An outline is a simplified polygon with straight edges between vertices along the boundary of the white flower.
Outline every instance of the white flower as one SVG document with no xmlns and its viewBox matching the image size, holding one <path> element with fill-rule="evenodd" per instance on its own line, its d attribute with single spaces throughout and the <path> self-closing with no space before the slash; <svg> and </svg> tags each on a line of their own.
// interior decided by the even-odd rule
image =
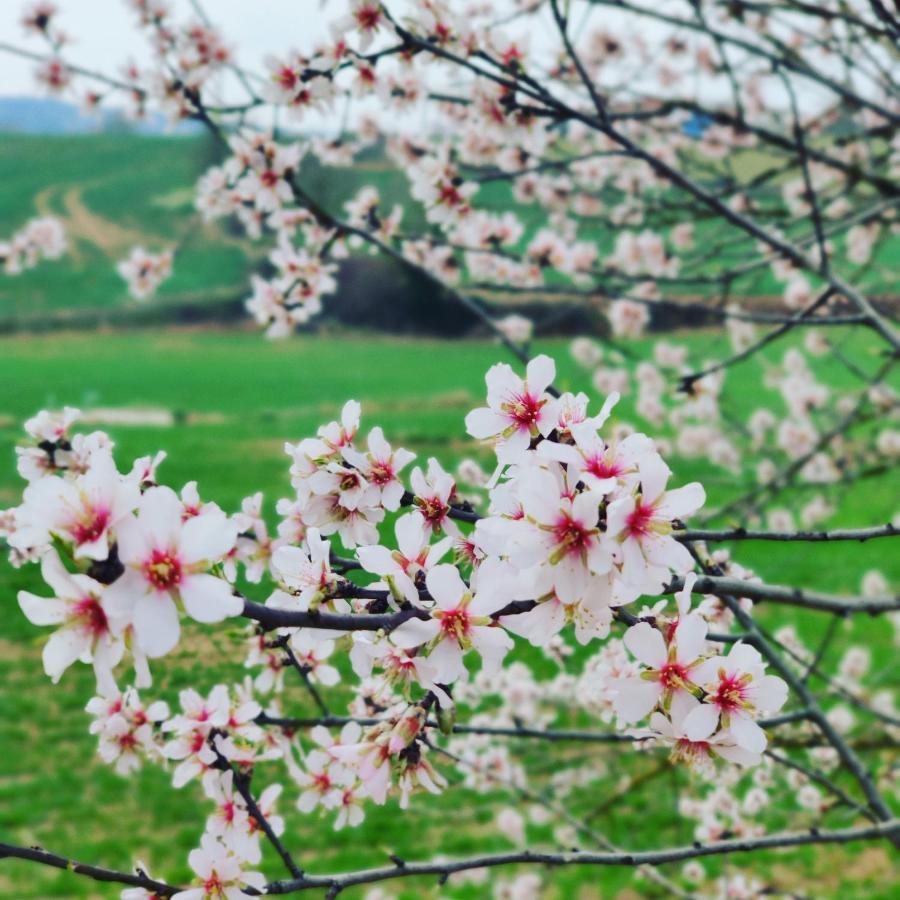
<svg viewBox="0 0 900 900">
<path fill-rule="evenodd" d="M 781 709 L 787 699 L 787 684 L 779 677 L 765 674 L 765 665 L 760 654 L 755 648 L 739 642 L 732 647 L 728 656 L 717 656 L 702 663 L 694 672 L 693 680 L 706 691 L 704 703 L 694 710 L 685 721 L 685 731 L 692 740 L 703 740 L 713 733 L 720 724 L 730 731 L 739 746 L 752 753 L 762 753 L 767 742 L 765 733 L 753 719 L 760 713 L 772 714 Z"/>
<path fill-rule="evenodd" d="M 24 494 L 24 502 L 18 514 L 18 531 L 13 546 L 20 542 L 32 546 L 48 542 L 53 536 L 73 545 L 73 555 L 77 559 L 105 560 L 109 555 L 110 532 L 131 515 L 140 497 L 138 486 L 120 476 L 108 449 L 92 454 L 89 471 L 71 480 L 55 476 L 43 478 L 29 485 Z"/>
<path fill-rule="evenodd" d="M 693 765 L 705 765 L 714 754 L 740 766 L 756 766 L 761 760 L 760 754 L 752 752 L 739 745 L 734 735 L 727 730 L 722 730 L 698 740 L 693 738 L 686 727 L 686 720 L 701 704 L 694 696 L 686 692 L 674 694 L 667 714 L 658 710 L 650 716 L 649 729 L 632 732 L 636 737 L 652 737 L 672 746 L 672 758 Z"/>
<path fill-rule="evenodd" d="M 509 555 L 515 565 L 527 569 L 534 596 L 542 596 L 554 590 L 563 604 L 577 603 L 596 586 L 597 577 L 611 570 L 612 561 L 609 547 L 599 529 L 601 494 L 589 490 L 572 495 L 560 468 L 554 465 L 553 471 L 537 467 L 524 475 L 519 493 L 525 518 L 521 522 Z"/>
<path fill-rule="evenodd" d="M 199 622 L 212 623 L 241 613 L 243 605 L 226 581 L 208 573 L 210 567 L 224 558 L 234 546 L 238 527 L 222 515 L 197 516 L 183 521 L 183 506 L 177 495 L 168 487 L 155 487 L 148 490 L 141 499 L 137 517 L 122 523 L 118 531 L 119 556 L 125 567 L 125 573 L 110 586 L 106 597 L 109 607 L 132 621 L 137 641 L 149 657 L 158 657 L 167 654 L 178 642 L 180 629 L 177 601 L 181 602 L 189 616 Z"/>
<path fill-rule="evenodd" d="M 555 400 L 546 392 L 555 377 L 555 364 L 548 356 L 541 355 L 528 362 L 525 380 L 515 374 L 510 366 L 502 363 L 492 366 L 486 376 L 488 406 L 471 411 L 466 417 L 466 432 L 478 439 L 492 439 L 498 459 L 502 464 L 519 462 L 534 438 L 547 437 L 556 425 L 557 414 Z"/>
<path fill-rule="evenodd" d="M 686 548 L 671 537 L 673 520 L 680 519 L 696 511 L 705 502 L 705 491 L 697 481 L 666 493 L 665 486 L 671 471 L 657 453 L 642 455 L 638 463 L 641 491 L 635 495 L 614 500 L 607 509 L 607 534 L 619 540 L 621 557 L 621 568 L 623 580 L 646 593 L 658 593 L 668 579 L 670 570 L 680 573 L 688 572 L 693 566 L 693 560 Z"/>
<path fill-rule="evenodd" d="M 619 718 L 626 722 L 634 722 L 643 718 L 661 702 L 665 708 L 675 696 L 689 692 L 696 681 L 694 671 L 702 662 L 700 657 L 705 647 L 707 624 L 697 612 L 680 616 L 667 631 L 666 636 L 648 622 L 640 622 L 628 628 L 623 639 L 626 647 L 646 668 L 638 677 L 628 677 L 617 681 L 614 707 Z"/>
<path fill-rule="evenodd" d="M 293 592 L 297 598 L 291 607 L 304 611 L 314 608 L 336 587 L 340 579 L 331 569 L 330 562 L 331 547 L 328 541 L 322 539 L 317 528 L 308 528 L 305 541 L 309 552 L 297 547 L 284 546 L 277 548 L 272 557 L 272 571 L 275 578 Z"/>
<path fill-rule="evenodd" d="M 391 640 L 397 647 L 410 648 L 429 645 L 428 659 L 435 668 L 435 681 L 447 685 L 464 674 L 463 657 L 469 648 L 474 647 L 482 657 L 485 671 L 496 672 L 513 642 L 503 629 L 493 623 L 489 615 L 504 606 L 498 577 L 476 594 L 472 593 L 454 566 L 443 564 L 433 567 L 426 577 L 426 585 L 436 604 L 429 620 L 410 619 L 391 632 Z"/>
<path fill-rule="evenodd" d="M 368 454 L 363 454 L 350 445 L 343 447 L 343 455 L 345 460 L 360 471 L 369 486 L 368 499 L 371 504 L 383 506 L 387 510 L 394 511 L 399 508 L 404 491 L 404 487 L 398 476 L 399 472 L 415 458 L 415 454 L 403 448 L 393 450 L 386 440 L 380 427 L 374 427 L 367 438 Z"/>
<path fill-rule="evenodd" d="M 420 516 L 427 527 L 434 533 L 446 532 L 457 537 L 460 533 L 459 528 L 450 517 L 451 503 L 455 495 L 455 482 L 452 476 L 444 470 L 436 459 L 432 458 L 428 461 L 427 473 L 423 473 L 418 466 L 411 471 L 410 482 L 414 495 L 415 512 Z"/>
<path fill-rule="evenodd" d="M 198 887 L 180 891 L 173 896 L 173 900 L 237 900 L 254 896 L 245 892 L 242 887 L 254 888 L 256 894 L 264 889 L 266 881 L 262 873 L 245 871 L 245 863 L 211 834 L 203 834 L 200 848 L 192 850 L 189 855 L 189 863 L 200 883 Z"/>
<path fill-rule="evenodd" d="M 395 527 L 397 550 L 393 551 L 379 545 L 357 548 L 357 556 L 364 569 L 385 579 L 393 592 L 415 606 L 421 606 L 416 579 L 426 574 L 447 553 L 454 539 L 448 535 L 431 547 L 429 540 L 431 533 L 425 526 L 422 517 L 414 513 L 408 513 L 397 520 Z"/>
<path fill-rule="evenodd" d="M 40 597 L 25 591 L 19 592 L 18 601 L 27 618 L 35 625 L 60 625 L 59 629 L 51 636 L 43 650 L 44 670 L 57 683 L 64 671 L 77 659 L 93 664 L 97 679 L 98 690 L 104 693 L 112 693 L 116 691 L 112 670 L 121 659 L 124 651 L 123 635 L 125 622 L 110 611 L 104 599 L 104 587 L 93 579 L 83 574 L 70 574 L 64 567 L 55 550 L 50 550 L 42 561 L 42 578 L 53 589 L 55 596 L 51 598 Z"/>
</svg>

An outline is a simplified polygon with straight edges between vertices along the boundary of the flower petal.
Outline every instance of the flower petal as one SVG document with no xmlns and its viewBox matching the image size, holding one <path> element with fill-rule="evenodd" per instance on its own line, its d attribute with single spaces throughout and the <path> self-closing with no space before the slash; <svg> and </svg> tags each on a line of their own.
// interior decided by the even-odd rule
<svg viewBox="0 0 900 900">
<path fill-rule="evenodd" d="M 685 717 L 683 724 L 684 733 L 692 741 L 703 741 L 715 732 L 719 722 L 719 711 L 717 707 L 708 703 L 703 703 Z"/>
<path fill-rule="evenodd" d="M 135 601 L 133 622 L 137 641 L 147 656 L 153 658 L 165 655 L 177 645 L 180 634 L 180 626 L 178 612 L 174 602 L 168 594 L 145 594 Z"/>
<path fill-rule="evenodd" d="M 667 653 L 665 642 L 661 633 L 647 622 L 641 622 L 630 627 L 625 633 L 623 640 L 626 647 L 638 660 L 651 668 L 657 669 L 666 663 Z"/>
<path fill-rule="evenodd" d="M 231 586 L 225 581 L 210 574 L 200 573 L 185 577 L 179 588 L 180 597 L 188 614 L 198 622 L 209 623 L 219 622 L 229 617 L 239 615 L 244 607 L 240 597 L 233 594 Z"/>
</svg>

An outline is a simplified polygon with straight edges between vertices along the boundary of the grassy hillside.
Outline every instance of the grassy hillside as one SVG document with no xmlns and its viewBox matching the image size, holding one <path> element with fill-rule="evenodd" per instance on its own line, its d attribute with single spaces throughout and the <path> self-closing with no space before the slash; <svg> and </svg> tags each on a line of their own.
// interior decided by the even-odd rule
<svg viewBox="0 0 900 900">
<path fill-rule="evenodd" d="M 61 261 L 47 262 L 21 276 L 0 278 L 0 317 L 36 317 L 64 310 L 134 306 L 114 266 L 138 243 L 153 251 L 177 245 L 180 251 L 174 275 L 161 293 L 161 302 L 187 300 L 202 303 L 240 290 L 247 279 L 247 246 L 223 236 L 219 229 L 202 228 L 193 212 L 192 184 L 210 163 L 208 143 L 202 138 L 162 138 L 106 134 L 77 136 L 46 136 L 4 135 L 0 143 L 0 236 L 9 236 L 34 215 L 55 215 L 64 222 L 72 249 Z"/>
<path fill-rule="evenodd" d="M 216 160 L 217 148 L 207 136 L 151 137 L 123 134 L 36 136 L 0 135 L 0 239 L 9 236 L 31 216 L 53 214 L 65 222 L 72 249 L 63 260 L 46 263 L 15 278 L 0 277 L 0 322 L 34 320 L 75 312 L 105 310 L 110 322 L 131 316 L 136 309 L 114 267 L 136 243 L 151 249 L 178 248 L 173 277 L 163 285 L 157 297 L 144 306 L 143 315 L 164 316 L 178 307 L 229 302 L 233 305 L 248 293 L 249 274 L 267 253 L 268 241 L 247 241 L 232 224 L 221 222 L 204 226 L 193 208 L 193 189 L 199 175 Z M 340 215 L 343 204 L 366 183 L 377 186 L 387 208 L 398 202 L 404 205 L 403 231 L 416 234 L 425 226 L 421 208 L 409 200 L 405 176 L 371 151 L 350 170 L 326 169 L 308 156 L 301 173 L 304 186 L 328 209 Z M 515 208 L 528 227 L 543 223 L 538 207 L 517 207 L 508 184 L 496 181 L 483 184 L 475 200 L 479 208 L 501 211 Z M 734 284 L 734 295 L 749 298 L 781 294 L 782 288 L 765 267 Z M 618 231 L 601 221 L 583 223 L 581 235 L 597 244 L 601 259 L 611 251 Z M 709 260 L 698 274 L 711 274 L 747 259 L 747 244 L 739 244 Z M 900 236 L 887 241 L 866 271 L 882 281 L 900 247 Z M 714 246 L 723 238 L 722 223 L 700 220 L 696 222 L 698 246 Z M 759 153 L 737 156 L 735 167 L 751 173 L 760 166 Z M 682 293 L 701 294 L 707 287 L 688 285 Z M 398 293 L 405 288 L 389 274 L 389 282 Z M 379 304 L 382 299 L 366 294 L 361 302 Z M 610 197 L 607 205 L 614 206 L 620 198 Z M 534 233 L 529 227 L 523 243 Z M 373 281 L 384 282 L 381 272 Z"/>
<path fill-rule="evenodd" d="M 0 384 L 15 386 L 0 396 L 0 509 L 16 502 L 21 487 L 14 470 L 13 449 L 24 419 L 42 406 L 77 405 L 85 409 L 152 407 L 172 413 L 168 426 L 109 426 L 122 467 L 133 457 L 165 448 L 169 454 L 161 476 L 175 486 L 197 477 L 202 495 L 232 511 L 244 495 L 263 488 L 271 515 L 275 499 L 290 492 L 283 441 L 300 439 L 334 416 L 348 396 L 363 402 L 364 427 L 381 424 L 390 440 L 451 465 L 469 450 L 462 417 L 483 393 L 483 372 L 503 354 L 490 343 L 306 338 L 274 346 L 247 334 L 145 331 L 132 335 L 59 335 L 37 339 L 0 339 Z M 169 790 L 167 773 L 148 766 L 134 779 L 122 780 L 98 760 L 82 707 L 93 691 L 93 677 L 84 666 L 72 668 L 55 689 L 40 670 L 41 631 L 24 620 L 15 603 L 16 590 L 41 587 L 33 569 L 14 570 L 0 560 L 0 600 L 5 606 L 0 640 L 0 837 L 125 869 L 140 858 L 155 875 L 182 881 L 188 877 L 186 857 L 202 830 L 206 807 L 195 783 L 180 791 Z M 399 816 L 395 804 L 369 809 L 363 828 L 334 834 L 329 819 L 301 816 L 291 808 L 295 790 L 288 784 L 281 806 L 288 823 L 286 843 L 312 872 L 382 864 L 390 851 L 411 859 L 509 848 L 492 821 L 492 812 L 459 787 L 440 798 L 414 797 L 410 812 Z M 603 803 L 623 773 L 644 771 L 652 761 L 604 749 L 591 751 L 610 774 L 572 799 L 573 810 L 614 841 L 634 849 L 691 841 L 691 825 L 675 815 L 676 796 L 693 790 L 685 774 L 670 772 L 608 807 Z M 900 559 L 875 542 L 863 545 L 739 545 L 738 558 L 770 581 L 806 585 L 833 592 L 856 591 L 863 571 L 876 566 L 896 583 L 900 580 Z M 890 858 L 882 847 L 859 850 L 837 847 L 763 856 L 755 873 L 801 892 L 813 882 L 815 897 L 890 897 Z M 239 680 L 244 651 L 235 628 L 209 632 L 191 625 L 178 651 L 155 666 L 157 684 L 148 695 L 172 698 L 188 682 L 206 690 L 219 679 Z M 58 872 L 3 860 L 0 864 L 0 895 L 19 898 L 78 897 L 115 898 L 119 891 Z M 661 896 L 623 871 L 605 869 L 554 871 L 550 898 L 627 898 Z M 838 512 L 830 524 L 865 525 L 885 522 L 895 513 L 898 479 L 888 475 L 862 483 L 850 498 L 835 490 Z M 839 659 L 840 647 L 857 640 L 871 647 L 882 687 L 896 682 L 889 622 L 859 619 L 841 626 L 841 636 L 826 662 Z M 742 414 L 760 403 L 761 366 L 755 360 L 734 371 L 733 411 Z M 742 488 L 730 478 L 710 476 L 706 462 L 676 465 L 676 482 L 704 475 L 713 505 Z M 484 888 L 438 886 L 428 879 L 388 891 L 400 897 L 484 897 Z M 763 606 L 761 620 L 773 628 L 796 621 L 812 646 L 827 621 Z M 558 359 L 562 387 L 590 389 L 560 341 L 540 345 Z M 296 689 L 285 694 L 286 713 L 306 712 L 306 696 Z M 712 352 L 710 335 L 690 337 L 697 359 Z M 533 766 L 545 765 L 540 748 L 525 748 Z M 264 867 L 269 876 L 281 875 L 276 860 L 267 854 Z M 532 829 L 535 838 L 549 839 L 548 825 Z M 534 651 L 518 647 L 519 658 L 535 659 Z M 853 791 L 852 782 L 838 771 L 836 779 Z M 715 861 L 709 871 L 722 871 L 728 861 Z M 564 749 L 573 762 L 583 748 Z M 847 813 L 835 812 L 834 823 L 847 821 Z M 822 375 L 831 384 L 842 376 L 827 372 Z M 637 353 L 649 353 L 649 344 L 638 343 Z M 619 414 L 630 416 L 627 399 Z"/>
</svg>

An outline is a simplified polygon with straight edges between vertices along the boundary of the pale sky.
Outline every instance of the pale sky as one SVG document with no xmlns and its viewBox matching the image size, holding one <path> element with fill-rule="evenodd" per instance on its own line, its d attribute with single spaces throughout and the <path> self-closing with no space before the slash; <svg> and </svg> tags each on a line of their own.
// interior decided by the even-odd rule
<svg viewBox="0 0 900 900">
<path fill-rule="evenodd" d="M 282 55 L 292 48 L 306 53 L 328 36 L 328 23 L 346 11 L 346 0 L 204 0 L 203 5 L 228 43 L 236 51 L 238 63 L 252 71 L 261 72 L 263 58 L 269 54 Z M 68 62 L 117 76 L 126 62 L 133 61 L 142 67 L 151 61 L 146 35 L 138 28 L 136 15 L 123 0 L 53 0 L 60 9 L 58 24 L 73 39 L 62 54 Z M 46 52 L 46 44 L 39 36 L 26 36 L 19 19 L 29 0 L 0 0 L 0 41 L 41 53 Z M 0 95 L 36 95 L 39 91 L 33 77 L 35 63 L 0 51 Z M 653 42 L 669 30 L 648 19 L 631 17 L 605 7 L 590 18 L 593 25 L 616 30 L 622 27 Z M 533 50 L 555 37 L 555 29 L 548 18 L 546 28 L 530 19 L 527 36 Z M 179 23 L 197 18 L 189 0 L 167 0 Z M 806 109 L 816 106 L 817 92 L 800 78 L 796 86 Z M 675 13 L 684 13 L 685 0 L 657 0 L 654 7 Z M 723 82 L 704 88 L 713 101 L 728 94 Z M 246 98 L 225 85 L 223 102 L 239 102 Z M 770 100 L 777 106 L 784 105 L 783 91 L 778 85 Z M 397 11 L 402 17 L 404 5 L 417 0 L 396 0 Z M 498 9 L 507 7 L 507 0 L 497 0 Z M 572 21 L 579 21 L 582 15 L 573 13 Z"/>
<path fill-rule="evenodd" d="M 257 69 L 264 55 L 295 47 L 299 49 L 307 48 L 327 35 L 326 22 L 335 15 L 335 4 L 314 0 L 206 0 L 205 8 L 237 53 L 238 61 Z M 136 16 L 122 0 L 54 0 L 60 10 L 59 24 L 73 40 L 62 54 L 67 61 L 110 74 L 117 73 L 121 65 L 131 58 L 139 64 L 150 62 L 146 35 L 138 29 Z M 44 52 L 45 44 L 39 37 L 26 35 L 20 24 L 21 12 L 28 4 L 23 0 L 0 0 L 0 40 L 37 52 Z M 32 74 L 34 63 L 0 52 L 0 95 L 32 95 L 37 92 Z M 189 0 L 168 0 L 179 21 L 195 18 Z"/>
</svg>

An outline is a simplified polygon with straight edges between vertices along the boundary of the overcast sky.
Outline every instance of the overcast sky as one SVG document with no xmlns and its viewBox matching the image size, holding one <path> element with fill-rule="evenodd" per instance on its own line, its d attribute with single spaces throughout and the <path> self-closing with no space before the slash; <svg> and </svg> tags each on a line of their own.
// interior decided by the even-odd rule
<svg viewBox="0 0 900 900">
<path fill-rule="evenodd" d="M 263 59 L 267 54 L 283 55 L 289 49 L 309 52 L 314 45 L 328 38 L 328 23 L 340 15 L 346 7 L 344 0 L 204 0 L 204 5 L 237 55 L 238 62 L 247 69 L 260 73 Z M 59 24 L 72 38 L 63 55 L 68 62 L 117 76 L 125 62 L 133 61 L 141 66 L 151 61 L 146 35 L 137 26 L 136 16 L 123 0 L 54 0 L 60 9 Z M 0 52 L 0 95 L 33 95 L 39 92 L 33 77 L 34 62 Z M 28 4 L 26 0 L 0 0 L 0 41 L 26 48 L 35 52 L 45 52 L 44 42 L 38 36 L 27 36 L 20 24 L 21 13 Z M 635 19 L 616 10 L 603 8 L 602 13 L 592 17 L 591 23 L 615 30 L 622 27 L 652 41 L 668 31 L 665 27 L 646 19 Z M 555 32 L 549 19 L 546 30 L 532 20 L 527 34 L 533 50 L 547 43 Z M 168 0 L 178 22 L 196 18 L 189 0 Z M 809 83 L 799 79 L 796 87 L 805 107 L 814 107 L 817 101 Z M 671 0 L 657 0 L 656 7 L 682 11 L 684 4 Z M 722 81 L 708 96 L 715 101 L 727 87 Z M 777 84 L 772 100 L 779 106 L 784 102 L 781 89 Z M 397 0 L 397 10 L 402 16 L 404 3 L 417 0 Z M 243 93 L 230 97 L 234 103 L 243 99 Z M 506 6 L 506 0 L 497 0 L 498 9 Z"/>
</svg>

